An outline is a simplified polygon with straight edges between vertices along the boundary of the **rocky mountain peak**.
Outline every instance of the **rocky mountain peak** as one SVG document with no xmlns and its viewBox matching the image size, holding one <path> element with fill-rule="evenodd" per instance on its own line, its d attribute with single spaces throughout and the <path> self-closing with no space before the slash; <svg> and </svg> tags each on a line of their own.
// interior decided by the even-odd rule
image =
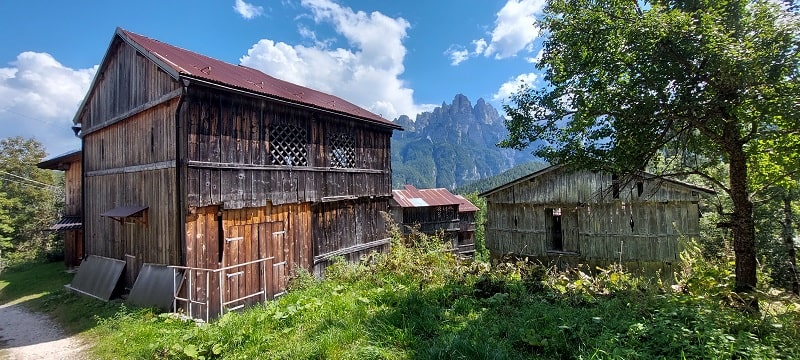
<svg viewBox="0 0 800 360">
<path fill-rule="evenodd" d="M 405 132 L 394 132 L 392 139 L 392 151 L 393 185 L 398 188 L 405 184 L 412 184 L 419 188 L 442 187 L 452 189 L 465 183 L 502 172 L 520 163 L 530 161 L 532 157 L 530 153 L 498 148 L 495 144 L 507 135 L 502 119 L 495 108 L 480 97 L 474 106 L 464 94 L 456 94 L 451 104 L 444 103 L 431 111 L 418 114 L 413 122 L 407 117 L 401 117 L 394 121 L 405 128 Z"/>
</svg>

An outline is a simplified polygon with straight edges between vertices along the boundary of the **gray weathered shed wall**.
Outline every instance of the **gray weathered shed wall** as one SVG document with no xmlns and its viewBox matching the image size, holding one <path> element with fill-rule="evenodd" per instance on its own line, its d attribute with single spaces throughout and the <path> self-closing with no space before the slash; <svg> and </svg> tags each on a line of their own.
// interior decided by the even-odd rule
<svg viewBox="0 0 800 360">
<path fill-rule="evenodd" d="M 494 192 L 490 192 L 487 197 L 486 243 L 490 251 L 497 255 L 510 253 L 532 256 L 572 255 L 588 259 L 671 262 L 678 259 L 680 236 L 695 237 L 699 234 L 698 190 L 680 184 L 656 179 L 640 179 L 620 188 L 616 199 L 612 175 L 587 171 L 569 172 L 562 169 L 556 169 L 536 177 L 518 182 Z M 562 248 L 554 249 L 552 230 L 553 225 L 552 216 L 553 209 L 561 209 Z"/>
</svg>

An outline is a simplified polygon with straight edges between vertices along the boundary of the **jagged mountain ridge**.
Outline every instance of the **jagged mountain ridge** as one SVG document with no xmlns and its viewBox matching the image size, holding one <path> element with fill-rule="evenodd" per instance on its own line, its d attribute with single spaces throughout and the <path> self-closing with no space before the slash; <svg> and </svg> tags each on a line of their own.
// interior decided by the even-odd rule
<svg viewBox="0 0 800 360">
<path fill-rule="evenodd" d="M 402 116 L 394 121 L 406 130 L 393 132 L 392 143 L 393 188 L 400 188 L 405 184 L 411 184 L 419 188 L 441 187 L 451 189 L 479 179 L 495 175 L 516 165 L 534 160 L 530 152 L 499 148 L 495 145 L 508 134 L 501 116 L 495 108 L 481 98 L 473 106 L 468 98 L 462 94 L 457 94 L 450 104 L 445 103 L 431 111 L 418 114 L 413 122 L 408 116 Z"/>
</svg>

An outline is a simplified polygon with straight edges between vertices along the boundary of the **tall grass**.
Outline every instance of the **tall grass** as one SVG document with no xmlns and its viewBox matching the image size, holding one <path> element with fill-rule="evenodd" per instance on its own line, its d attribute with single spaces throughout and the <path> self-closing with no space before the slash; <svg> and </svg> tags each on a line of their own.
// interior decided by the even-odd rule
<svg viewBox="0 0 800 360">
<path fill-rule="evenodd" d="M 760 314 L 746 314 L 730 306 L 729 291 L 704 292 L 702 282 L 710 281 L 708 269 L 702 271 L 700 263 L 684 274 L 676 292 L 657 281 L 635 277 L 618 268 L 600 269 L 590 276 L 586 268 L 561 273 L 521 259 L 506 259 L 490 264 L 455 258 L 435 240 L 421 235 L 408 245 L 395 235 L 390 254 L 375 254 L 354 265 L 339 260 L 327 269 L 325 280 L 317 280 L 302 270 L 292 282 L 290 293 L 278 299 L 237 313 L 230 313 L 206 325 L 145 309 L 122 309 L 114 316 L 104 320 L 91 333 L 99 340 L 93 352 L 99 358 L 252 359 L 261 358 L 398 359 L 415 358 L 494 359 L 571 358 L 618 359 L 683 358 L 800 358 L 800 316 L 789 298 L 775 302 L 784 311 L 766 311 Z"/>
</svg>

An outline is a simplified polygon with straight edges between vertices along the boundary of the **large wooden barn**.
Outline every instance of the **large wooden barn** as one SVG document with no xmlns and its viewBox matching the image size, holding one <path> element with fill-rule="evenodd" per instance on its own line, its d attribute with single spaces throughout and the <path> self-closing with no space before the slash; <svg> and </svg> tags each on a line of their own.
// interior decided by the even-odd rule
<svg viewBox="0 0 800 360">
<path fill-rule="evenodd" d="M 713 194 L 712 190 L 643 173 L 633 180 L 623 182 L 612 174 L 588 171 L 569 171 L 563 166 L 552 166 L 480 194 L 487 199 L 486 246 L 494 256 L 509 254 L 528 256 L 549 262 L 557 261 L 570 265 L 581 263 L 601 266 L 621 262 L 633 269 L 670 271 L 680 252 L 679 240 L 682 237 L 690 238 L 699 236 L 699 203 L 702 194 Z"/>
<path fill-rule="evenodd" d="M 475 251 L 474 237 L 475 229 L 476 213 L 479 209 L 469 201 L 460 195 L 454 195 L 444 188 L 426 189 L 418 189 L 412 185 L 405 185 L 403 189 L 393 189 L 393 199 L 391 206 L 393 220 L 401 226 L 405 234 L 410 233 L 412 229 L 430 235 L 441 235 L 445 240 L 450 242 L 454 252 L 466 256 L 472 256 Z"/>
<path fill-rule="evenodd" d="M 64 212 L 58 221 L 49 230 L 61 233 L 64 241 L 64 263 L 69 270 L 79 266 L 84 255 L 84 249 L 82 215 L 82 175 L 81 150 L 75 150 L 44 160 L 36 165 L 40 168 L 45 169 L 64 171 L 65 175 Z"/>
<path fill-rule="evenodd" d="M 86 253 L 125 261 L 124 281 L 129 287 L 145 263 L 173 265 L 186 271 L 181 297 L 194 303 L 193 313 L 214 315 L 227 310 L 283 293 L 287 277 L 298 267 L 319 273 L 334 255 L 356 260 L 363 254 L 389 246 L 382 212 L 388 211 L 391 194 L 390 136 L 400 126 L 340 98 L 280 80 L 254 69 L 227 63 L 118 28 L 89 90 L 73 121 L 80 128 L 83 145 L 84 217 Z"/>
</svg>

